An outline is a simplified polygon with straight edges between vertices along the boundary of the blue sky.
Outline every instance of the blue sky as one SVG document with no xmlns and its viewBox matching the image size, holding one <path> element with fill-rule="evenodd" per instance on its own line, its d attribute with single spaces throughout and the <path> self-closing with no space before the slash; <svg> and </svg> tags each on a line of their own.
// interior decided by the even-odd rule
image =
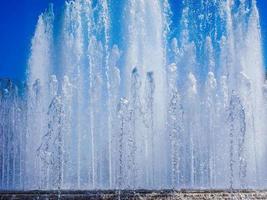
<svg viewBox="0 0 267 200">
<path fill-rule="evenodd" d="M 61 9 L 64 2 L 64 0 L 1 0 L 0 13 L 0 77 L 8 77 L 17 80 L 23 80 L 25 77 L 25 71 L 30 50 L 31 41 L 39 14 L 45 10 L 52 1 L 55 5 L 55 9 Z"/>
<path fill-rule="evenodd" d="M 53 3 L 56 12 L 59 13 L 63 6 L 64 0 L 1 0 L 0 13 L 0 77 L 7 77 L 16 80 L 23 80 L 25 77 L 25 71 L 28 57 L 30 49 L 30 45 L 31 39 L 34 33 L 35 26 L 38 18 L 38 15 L 42 12 L 47 8 L 49 3 Z M 257 0 L 261 18 L 262 35 L 263 37 L 263 44 L 265 52 L 265 63 L 267 63 L 267 0 Z M 182 0 L 171 0 L 172 6 L 178 8 Z"/>
</svg>

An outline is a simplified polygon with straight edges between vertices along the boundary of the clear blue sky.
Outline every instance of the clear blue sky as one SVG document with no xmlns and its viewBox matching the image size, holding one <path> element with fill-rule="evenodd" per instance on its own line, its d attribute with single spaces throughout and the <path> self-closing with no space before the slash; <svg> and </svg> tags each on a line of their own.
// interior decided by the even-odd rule
<svg viewBox="0 0 267 200">
<path fill-rule="evenodd" d="M 0 13 L 0 77 L 7 77 L 11 78 L 15 80 L 23 80 L 25 77 L 25 71 L 30 48 L 30 43 L 35 27 L 39 14 L 47 8 L 49 3 L 53 3 L 56 12 L 59 13 L 62 8 L 63 4 L 65 0 L 1 0 Z M 262 32 L 265 52 L 265 63 L 267 63 L 267 0 L 258 0 L 258 6 L 260 11 Z M 171 0 L 172 6 L 178 8 L 182 0 Z"/>
</svg>

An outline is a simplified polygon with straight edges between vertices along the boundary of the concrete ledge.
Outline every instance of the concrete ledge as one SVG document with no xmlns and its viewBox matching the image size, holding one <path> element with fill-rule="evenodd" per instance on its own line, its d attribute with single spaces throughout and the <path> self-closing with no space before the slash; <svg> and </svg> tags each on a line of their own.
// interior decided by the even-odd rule
<svg viewBox="0 0 267 200">
<path fill-rule="evenodd" d="M 8 199 L 17 200 L 35 199 L 44 200 L 50 199 L 54 200 L 59 199 L 66 200 L 86 200 L 118 200 L 116 199 L 125 200 L 166 200 L 202 200 L 213 199 L 217 200 L 224 199 L 246 200 L 263 199 L 267 199 L 267 191 L 263 190 L 262 191 L 258 190 L 257 191 L 251 190 L 236 190 L 232 191 L 220 190 L 214 190 L 210 191 L 206 190 L 181 190 L 177 191 L 171 190 L 162 190 L 158 191 L 152 190 L 138 190 L 134 191 L 130 190 L 116 190 L 82 191 L 74 191 L 64 190 L 62 191 L 4 191 L 0 192 L 0 200 L 10 200 Z"/>
</svg>

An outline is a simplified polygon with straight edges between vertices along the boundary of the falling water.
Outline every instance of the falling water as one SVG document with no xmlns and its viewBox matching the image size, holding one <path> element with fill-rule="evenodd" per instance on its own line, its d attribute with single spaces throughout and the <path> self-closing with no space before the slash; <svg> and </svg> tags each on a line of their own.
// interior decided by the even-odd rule
<svg viewBox="0 0 267 200">
<path fill-rule="evenodd" d="M 181 3 L 182 9 L 179 23 L 174 17 L 174 9 L 168 1 L 146 0 L 130 0 L 117 7 L 113 4 L 115 0 L 74 0 L 65 2 L 63 15 L 54 15 L 53 5 L 39 16 L 32 42 L 27 74 L 27 84 L 20 93 L 13 83 L 7 80 L 1 80 L 0 101 L 0 189 L 5 190 L 94 189 L 168 189 L 192 188 L 223 189 L 265 188 L 267 184 L 266 161 L 267 146 L 266 141 L 267 89 L 264 79 L 264 71 L 259 16 L 255 0 L 203 0 L 199 1 L 185 0 Z M 118 11 L 122 16 L 115 15 Z"/>
</svg>

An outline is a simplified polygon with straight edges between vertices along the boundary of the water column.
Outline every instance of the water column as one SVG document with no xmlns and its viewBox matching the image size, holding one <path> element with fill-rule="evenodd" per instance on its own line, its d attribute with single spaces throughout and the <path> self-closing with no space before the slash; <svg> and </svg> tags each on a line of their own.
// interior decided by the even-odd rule
<svg viewBox="0 0 267 200">
<path fill-rule="evenodd" d="M 145 102 L 145 119 L 146 119 L 145 123 L 146 129 L 147 127 L 146 134 L 147 134 L 145 138 L 145 150 L 146 160 L 147 162 L 146 167 L 147 181 L 150 186 L 154 186 L 155 182 L 154 178 L 155 178 L 155 149 L 155 143 L 154 116 L 154 97 L 155 87 L 154 76 L 153 72 L 147 72 L 146 76 L 145 89 L 146 93 Z"/>
<path fill-rule="evenodd" d="M 200 152 L 200 147 L 197 145 L 205 135 L 200 136 L 202 133 L 196 130 L 201 130 L 199 124 L 199 118 L 198 114 L 199 110 L 198 95 L 198 83 L 196 78 L 193 73 L 189 73 L 187 77 L 186 93 L 185 94 L 183 104 L 184 102 L 185 122 L 185 131 L 182 137 L 183 139 L 182 154 L 185 154 L 187 158 L 183 158 L 183 169 L 182 167 L 183 173 L 182 186 L 189 187 L 191 188 L 195 186 L 197 178 L 202 178 L 202 173 L 205 172 L 203 165 L 203 157 Z M 198 174 L 197 171 L 199 168 L 200 172 Z"/>
<path fill-rule="evenodd" d="M 202 147 L 198 145 L 198 143 L 203 144 L 203 142 L 198 142 L 205 137 L 198 125 L 201 118 L 199 118 L 200 107 L 198 95 L 199 86 L 197 82 L 198 82 L 199 71 L 198 67 L 195 44 L 192 40 L 192 32 L 197 30 L 189 30 L 193 27 L 190 20 L 191 14 L 190 10 L 191 8 L 191 1 L 183 1 L 183 7 L 181 19 L 179 24 L 181 28 L 179 38 L 172 40 L 172 50 L 174 54 L 174 60 L 177 66 L 177 71 L 179 75 L 177 79 L 177 86 L 180 91 L 181 97 L 181 102 L 184 112 L 184 128 L 180 135 L 181 135 L 181 145 L 179 153 L 184 156 L 180 156 L 180 169 L 181 173 L 179 182 L 181 187 L 194 187 L 197 182 L 199 183 L 203 172 L 203 157 L 200 152 L 204 151 L 199 149 Z"/>
<path fill-rule="evenodd" d="M 73 85 L 72 98 L 70 103 L 71 105 L 71 128 L 70 135 L 65 135 L 69 137 L 65 139 L 69 144 L 69 158 L 67 161 L 67 172 L 65 177 L 65 181 L 67 182 L 69 187 L 75 188 L 76 187 L 80 188 L 81 184 L 80 175 L 80 163 L 81 161 L 80 146 L 79 144 L 81 140 L 81 121 L 80 114 L 83 99 L 81 98 L 82 86 L 81 61 L 83 54 L 83 39 L 82 35 L 81 14 L 81 6 L 80 1 L 71 1 L 65 3 L 65 7 L 62 31 L 62 53 L 61 57 L 62 69 L 63 72 Z"/>
<path fill-rule="evenodd" d="M 109 107 L 109 101 L 112 101 L 112 93 L 115 91 L 111 91 L 111 82 L 114 77 L 110 73 L 114 70 L 112 64 L 115 61 L 110 60 L 109 48 L 109 28 L 110 24 L 109 19 L 109 9 L 107 0 L 103 0 L 95 3 L 94 12 L 91 16 L 91 20 L 88 24 L 88 41 L 89 39 L 88 48 L 89 74 L 89 81 L 90 109 L 91 107 L 90 115 L 91 137 L 94 141 L 95 148 L 92 155 L 95 159 L 93 169 L 96 173 L 93 173 L 95 187 L 99 187 L 110 188 L 114 182 L 112 179 L 112 157 L 112 153 L 111 149 L 113 133 L 110 124 L 111 121 L 109 113 L 111 113 L 115 105 Z M 95 144 L 99 144 L 96 147 Z"/>
<path fill-rule="evenodd" d="M 74 87 L 73 86 L 70 82 L 68 76 L 64 76 L 62 82 L 61 97 L 63 113 L 63 125 L 62 129 L 63 135 L 63 139 L 62 143 L 63 149 L 63 153 L 62 157 L 63 157 L 62 163 L 63 173 L 62 177 L 63 187 L 65 188 L 69 188 L 70 183 L 70 179 L 69 175 L 70 165 L 69 160 L 70 162 L 71 151 L 67 149 L 71 149 L 71 142 L 69 138 L 71 137 L 71 131 L 72 131 L 71 127 L 71 123 L 72 117 L 71 119 L 72 113 L 72 99 Z"/>
<path fill-rule="evenodd" d="M 232 14 L 233 8 L 233 2 L 230 0 L 228 0 L 220 4 L 220 13 L 221 21 L 224 26 L 222 30 L 222 35 L 220 39 L 220 45 L 219 66 L 217 71 L 219 75 L 217 78 L 218 89 L 219 91 L 218 95 L 219 107 L 219 127 L 218 134 L 216 134 L 216 141 L 219 138 L 227 138 L 229 130 L 227 124 L 228 113 L 230 101 L 231 92 L 234 88 L 236 78 L 235 53 L 235 47 L 234 24 L 234 19 Z M 231 163 L 231 156 L 229 156 L 229 151 L 221 150 L 219 149 L 231 149 L 231 140 L 218 140 L 221 142 L 217 142 L 217 172 L 218 176 L 216 178 L 218 187 L 228 187 L 229 183 L 225 180 L 231 179 L 231 172 L 225 169 L 229 168 L 229 163 Z M 220 178 L 224 176 L 228 178 Z"/>
<path fill-rule="evenodd" d="M 89 184 L 93 188 L 104 183 L 103 181 L 106 177 L 106 168 L 102 167 L 105 159 L 103 149 L 106 144 L 103 138 L 100 134 L 106 133 L 106 126 L 99 123 L 106 121 L 102 112 L 104 109 L 104 91 L 105 77 L 104 51 L 102 42 L 102 17 L 101 4 L 94 5 L 89 1 L 74 1 L 66 4 L 64 19 L 63 30 L 62 34 L 65 42 L 62 45 L 63 52 L 62 59 L 62 65 L 64 73 L 68 78 L 72 85 L 71 116 L 71 136 L 68 140 L 71 142 L 72 149 L 70 157 L 68 170 L 72 170 L 68 174 L 72 174 L 67 183 L 72 183 L 76 178 L 78 188 L 85 188 Z M 96 148 L 95 143 L 99 143 L 99 148 Z M 88 150 L 91 156 L 88 156 Z M 95 19 L 95 15 L 99 17 Z M 95 158 L 97 155 L 97 161 Z"/>
<path fill-rule="evenodd" d="M 108 79 L 108 107 L 109 111 L 108 122 L 109 144 L 108 152 L 109 154 L 108 158 L 109 160 L 109 187 L 111 188 L 115 186 L 116 184 L 117 170 L 117 156 L 116 154 L 118 142 L 117 139 L 117 134 L 116 134 L 119 130 L 117 115 L 117 105 L 119 101 L 119 94 L 120 80 L 121 82 L 120 75 L 120 71 L 118 68 L 118 63 L 120 56 L 120 52 L 118 46 L 114 45 L 109 56 L 109 62 L 108 60 L 109 67 L 107 73 L 109 78 Z"/>
<path fill-rule="evenodd" d="M 48 89 L 49 75 L 51 70 L 52 60 L 51 62 L 53 38 L 52 40 L 53 30 L 53 21 L 54 19 L 52 7 L 40 16 L 39 17 L 35 34 L 32 40 L 31 54 L 29 61 L 29 67 L 27 84 L 29 88 L 28 94 L 27 105 L 28 109 L 27 114 L 27 123 L 26 144 L 25 173 L 24 188 L 32 188 L 36 189 L 46 187 L 40 184 L 43 176 L 47 174 L 43 174 L 42 165 L 44 164 L 38 156 L 37 150 L 41 142 L 42 136 L 46 134 L 47 130 L 47 113 L 49 102 L 49 93 Z"/>
<path fill-rule="evenodd" d="M 2 79 L 0 83 L 1 88 L 0 91 L 0 117 L 1 121 L 0 126 L 0 136 L 2 143 L 0 149 L 0 164 L 1 168 L 0 173 L 0 187 L 6 189 L 12 188 L 12 189 L 17 187 L 20 188 L 22 187 L 20 174 L 23 172 L 21 165 L 23 163 L 22 158 L 23 160 L 22 151 L 23 151 L 22 134 L 17 134 L 20 130 L 25 131 L 22 124 L 26 122 L 23 121 L 24 117 L 19 108 L 21 103 L 21 99 L 18 93 L 18 89 L 12 81 L 8 80 Z M 21 120 L 16 120 L 19 116 Z"/>
<path fill-rule="evenodd" d="M 216 150 L 215 132 L 217 132 L 216 126 L 218 122 L 217 115 L 217 109 L 216 111 L 217 103 L 217 94 L 216 96 L 217 88 L 217 82 L 214 73 L 216 65 L 215 60 L 215 56 L 211 37 L 208 36 L 206 39 L 205 44 L 204 54 L 206 61 L 204 61 L 204 67 L 208 69 L 208 73 L 206 77 L 205 88 L 205 93 L 203 97 L 204 101 L 203 110 L 206 116 L 203 122 L 207 133 L 206 135 L 207 149 L 207 154 L 206 154 L 208 158 L 207 163 L 207 168 L 208 172 L 207 176 L 208 186 L 210 187 L 214 187 L 216 179 L 215 171 L 216 171 L 215 164 L 216 166 L 216 154 L 217 148 Z"/>
<path fill-rule="evenodd" d="M 139 72 L 138 72 L 137 68 L 132 69 L 131 80 L 130 106 L 132 118 L 131 121 L 131 132 L 133 141 L 132 152 L 132 160 L 133 164 L 132 168 L 133 178 L 133 187 L 136 188 L 138 182 L 139 184 L 143 179 L 143 175 L 140 169 L 139 168 L 137 172 L 138 161 L 137 159 L 139 155 L 144 154 L 143 148 L 142 148 L 145 144 L 145 140 L 139 141 L 138 143 L 137 138 L 139 130 L 143 127 L 144 119 L 144 111 L 141 102 L 140 93 L 140 89 L 142 84 L 140 78 Z"/>
<path fill-rule="evenodd" d="M 217 83 L 213 73 L 209 71 L 205 86 L 206 94 L 205 93 L 206 99 L 205 112 L 207 117 L 205 121 L 206 121 L 206 126 L 205 128 L 207 132 L 207 140 L 208 147 L 207 154 L 209 159 L 207 165 L 208 169 L 208 177 L 209 187 L 213 187 L 215 186 L 216 178 L 216 173 L 215 175 L 216 167 L 216 154 L 217 150 L 215 144 L 216 144 L 215 137 L 215 133 L 217 132 L 217 128 L 216 127 L 218 122 L 216 109 L 217 101 L 216 91 L 217 89 Z"/>
<path fill-rule="evenodd" d="M 243 69 L 244 73 L 248 75 L 249 79 L 251 82 L 251 105 L 253 109 L 250 114 L 253 116 L 254 123 L 253 126 L 254 128 L 253 133 L 250 133 L 252 140 L 250 140 L 249 146 L 257 145 L 250 151 L 255 153 L 254 157 L 256 160 L 256 170 L 260 171 L 256 173 L 262 174 L 262 177 L 267 177 L 264 169 L 258 167 L 257 165 L 264 166 L 266 162 L 266 158 L 263 156 L 266 152 L 266 142 L 265 144 L 266 137 L 264 133 L 266 132 L 266 126 L 264 120 L 265 113 L 262 109 L 263 105 L 263 92 L 262 87 L 264 83 L 264 68 L 262 51 L 261 40 L 261 32 L 260 28 L 259 15 L 255 0 L 252 0 L 246 35 L 245 44 L 245 50 L 244 54 L 245 56 L 244 61 L 245 65 Z M 259 66 L 256 69 L 252 66 Z M 253 47 L 250 46 L 254 43 Z"/>
<path fill-rule="evenodd" d="M 228 0 L 220 5 L 222 25 L 223 23 L 225 27 L 222 32 L 222 37 L 220 38 L 220 42 L 219 69 L 216 71 L 220 74 L 217 79 L 219 94 L 218 92 L 219 110 L 219 125 L 220 129 L 216 135 L 217 141 L 219 137 L 220 138 L 227 138 L 229 130 L 227 124 L 226 126 L 228 116 L 227 112 L 229 109 L 229 104 L 230 100 L 231 92 L 234 88 L 235 83 L 236 79 L 235 55 L 235 48 L 234 25 L 232 13 L 233 7 L 232 1 Z M 231 140 L 220 140 L 220 142 L 217 142 L 217 150 L 220 150 L 220 151 L 217 151 L 217 170 L 218 176 L 216 177 L 217 181 L 218 187 L 226 187 L 230 184 L 225 179 L 220 178 L 223 173 L 229 180 L 231 176 L 229 171 L 224 169 L 229 168 L 230 159 L 229 155 L 229 151 L 222 151 L 220 149 L 231 149 Z"/>
<path fill-rule="evenodd" d="M 13 122 L 15 123 L 14 128 L 16 135 L 16 139 L 13 144 L 15 149 L 14 156 L 15 165 L 13 173 L 13 175 L 14 181 L 13 179 L 14 188 L 20 188 L 20 190 L 23 186 L 23 182 L 25 174 L 24 175 L 25 170 L 24 166 L 25 156 L 25 142 L 26 122 L 26 105 L 25 96 L 23 96 L 18 93 L 15 97 L 13 105 L 14 105 L 14 109 Z"/>
<path fill-rule="evenodd" d="M 162 13 L 161 3 L 158 1 L 133 0 L 126 3 L 126 7 L 127 13 L 125 13 L 127 21 L 124 21 L 126 41 L 125 42 L 126 49 L 125 58 L 125 66 L 123 80 L 124 86 L 127 96 L 129 96 L 131 75 L 132 70 L 136 67 L 140 75 L 140 79 L 143 84 L 140 89 L 141 104 L 145 106 L 145 85 L 147 72 L 153 72 L 154 76 L 155 88 L 154 97 L 155 101 L 153 106 L 154 114 L 154 125 L 153 130 L 156 131 L 152 134 L 157 135 L 155 141 L 155 145 L 158 148 L 153 150 L 157 158 L 155 165 L 156 167 L 154 176 L 156 177 L 154 184 L 150 185 L 148 182 L 148 175 L 144 171 L 147 181 L 138 183 L 138 187 L 159 187 L 166 182 L 164 177 L 167 175 L 167 161 L 165 160 L 166 156 L 164 141 L 166 142 L 167 137 L 164 133 L 166 128 L 166 114 L 167 116 L 166 107 L 166 86 L 165 58 L 164 33 L 166 22 Z M 147 133 L 145 126 L 144 126 L 137 136 L 137 141 L 142 141 Z M 138 163 L 142 164 L 145 159 L 146 158 L 140 155 Z M 137 168 L 143 169 L 142 165 Z"/>
<path fill-rule="evenodd" d="M 168 113 L 168 130 L 170 138 L 171 149 L 170 153 L 171 165 L 170 163 L 171 169 L 171 185 L 173 189 L 175 189 L 179 187 L 182 183 L 182 164 L 181 162 L 182 158 L 181 152 L 182 140 L 182 136 L 184 129 L 184 109 L 182 104 L 180 95 L 178 91 L 177 84 L 177 67 L 175 63 L 173 63 L 168 66 L 168 75 L 169 95 L 168 100 L 169 98 Z"/>
<path fill-rule="evenodd" d="M 118 139 L 118 152 L 117 150 L 118 157 L 118 161 L 117 166 L 118 164 L 118 170 L 116 188 L 119 189 L 127 189 L 129 186 L 130 177 L 128 175 L 129 171 L 128 167 L 129 159 L 128 155 L 127 155 L 129 151 L 128 148 L 128 144 L 127 137 L 129 137 L 130 129 L 129 131 L 131 116 L 129 110 L 129 102 L 126 98 L 121 98 L 118 107 L 119 130 L 117 135 Z"/>
<path fill-rule="evenodd" d="M 249 1 L 241 1 L 239 5 L 232 4 L 230 8 L 234 10 L 236 14 L 232 16 L 232 23 L 229 19 L 227 24 L 232 24 L 231 31 L 233 34 L 233 38 L 232 42 L 234 46 L 234 51 L 230 56 L 233 63 L 229 69 L 229 86 L 230 90 L 236 90 L 241 99 L 241 103 L 244 108 L 245 112 L 246 132 L 243 139 L 244 141 L 244 149 L 241 149 L 243 154 L 240 159 L 250 160 L 247 164 L 247 179 L 242 181 L 243 186 L 246 185 L 257 185 L 259 181 L 257 177 L 258 172 L 259 158 L 265 150 L 264 144 L 256 139 L 260 137 L 256 135 L 265 132 L 263 124 L 260 119 L 263 113 L 260 111 L 259 105 L 261 108 L 263 98 L 262 95 L 263 76 L 262 51 L 260 45 L 260 35 L 258 18 L 258 13 L 255 1 L 252 1 L 250 5 Z M 253 46 L 253 52 L 249 52 L 252 48 L 248 46 L 252 44 L 257 44 Z M 255 70 L 253 66 L 258 66 Z M 259 123 L 263 125 L 255 125 Z M 254 27 L 252 32 L 251 27 Z M 250 61 L 254 60 L 253 63 Z M 257 111 L 258 106 L 259 110 Z"/>
<path fill-rule="evenodd" d="M 9 165 L 10 159 L 10 147 L 11 143 L 10 139 L 9 139 L 12 133 L 12 129 L 9 125 L 11 120 L 10 108 L 12 104 L 12 91 L 9 90 L 12 88 L 6 87 L 1 92 L 1 120 L 1 142 L 2 140 L 1 149 L 1 157 L 0 155 L 1 161 L 1 188 L 6 189 L 10 186 L 9 182 L 10 178 L 10 170 Z"/>
</svg>

